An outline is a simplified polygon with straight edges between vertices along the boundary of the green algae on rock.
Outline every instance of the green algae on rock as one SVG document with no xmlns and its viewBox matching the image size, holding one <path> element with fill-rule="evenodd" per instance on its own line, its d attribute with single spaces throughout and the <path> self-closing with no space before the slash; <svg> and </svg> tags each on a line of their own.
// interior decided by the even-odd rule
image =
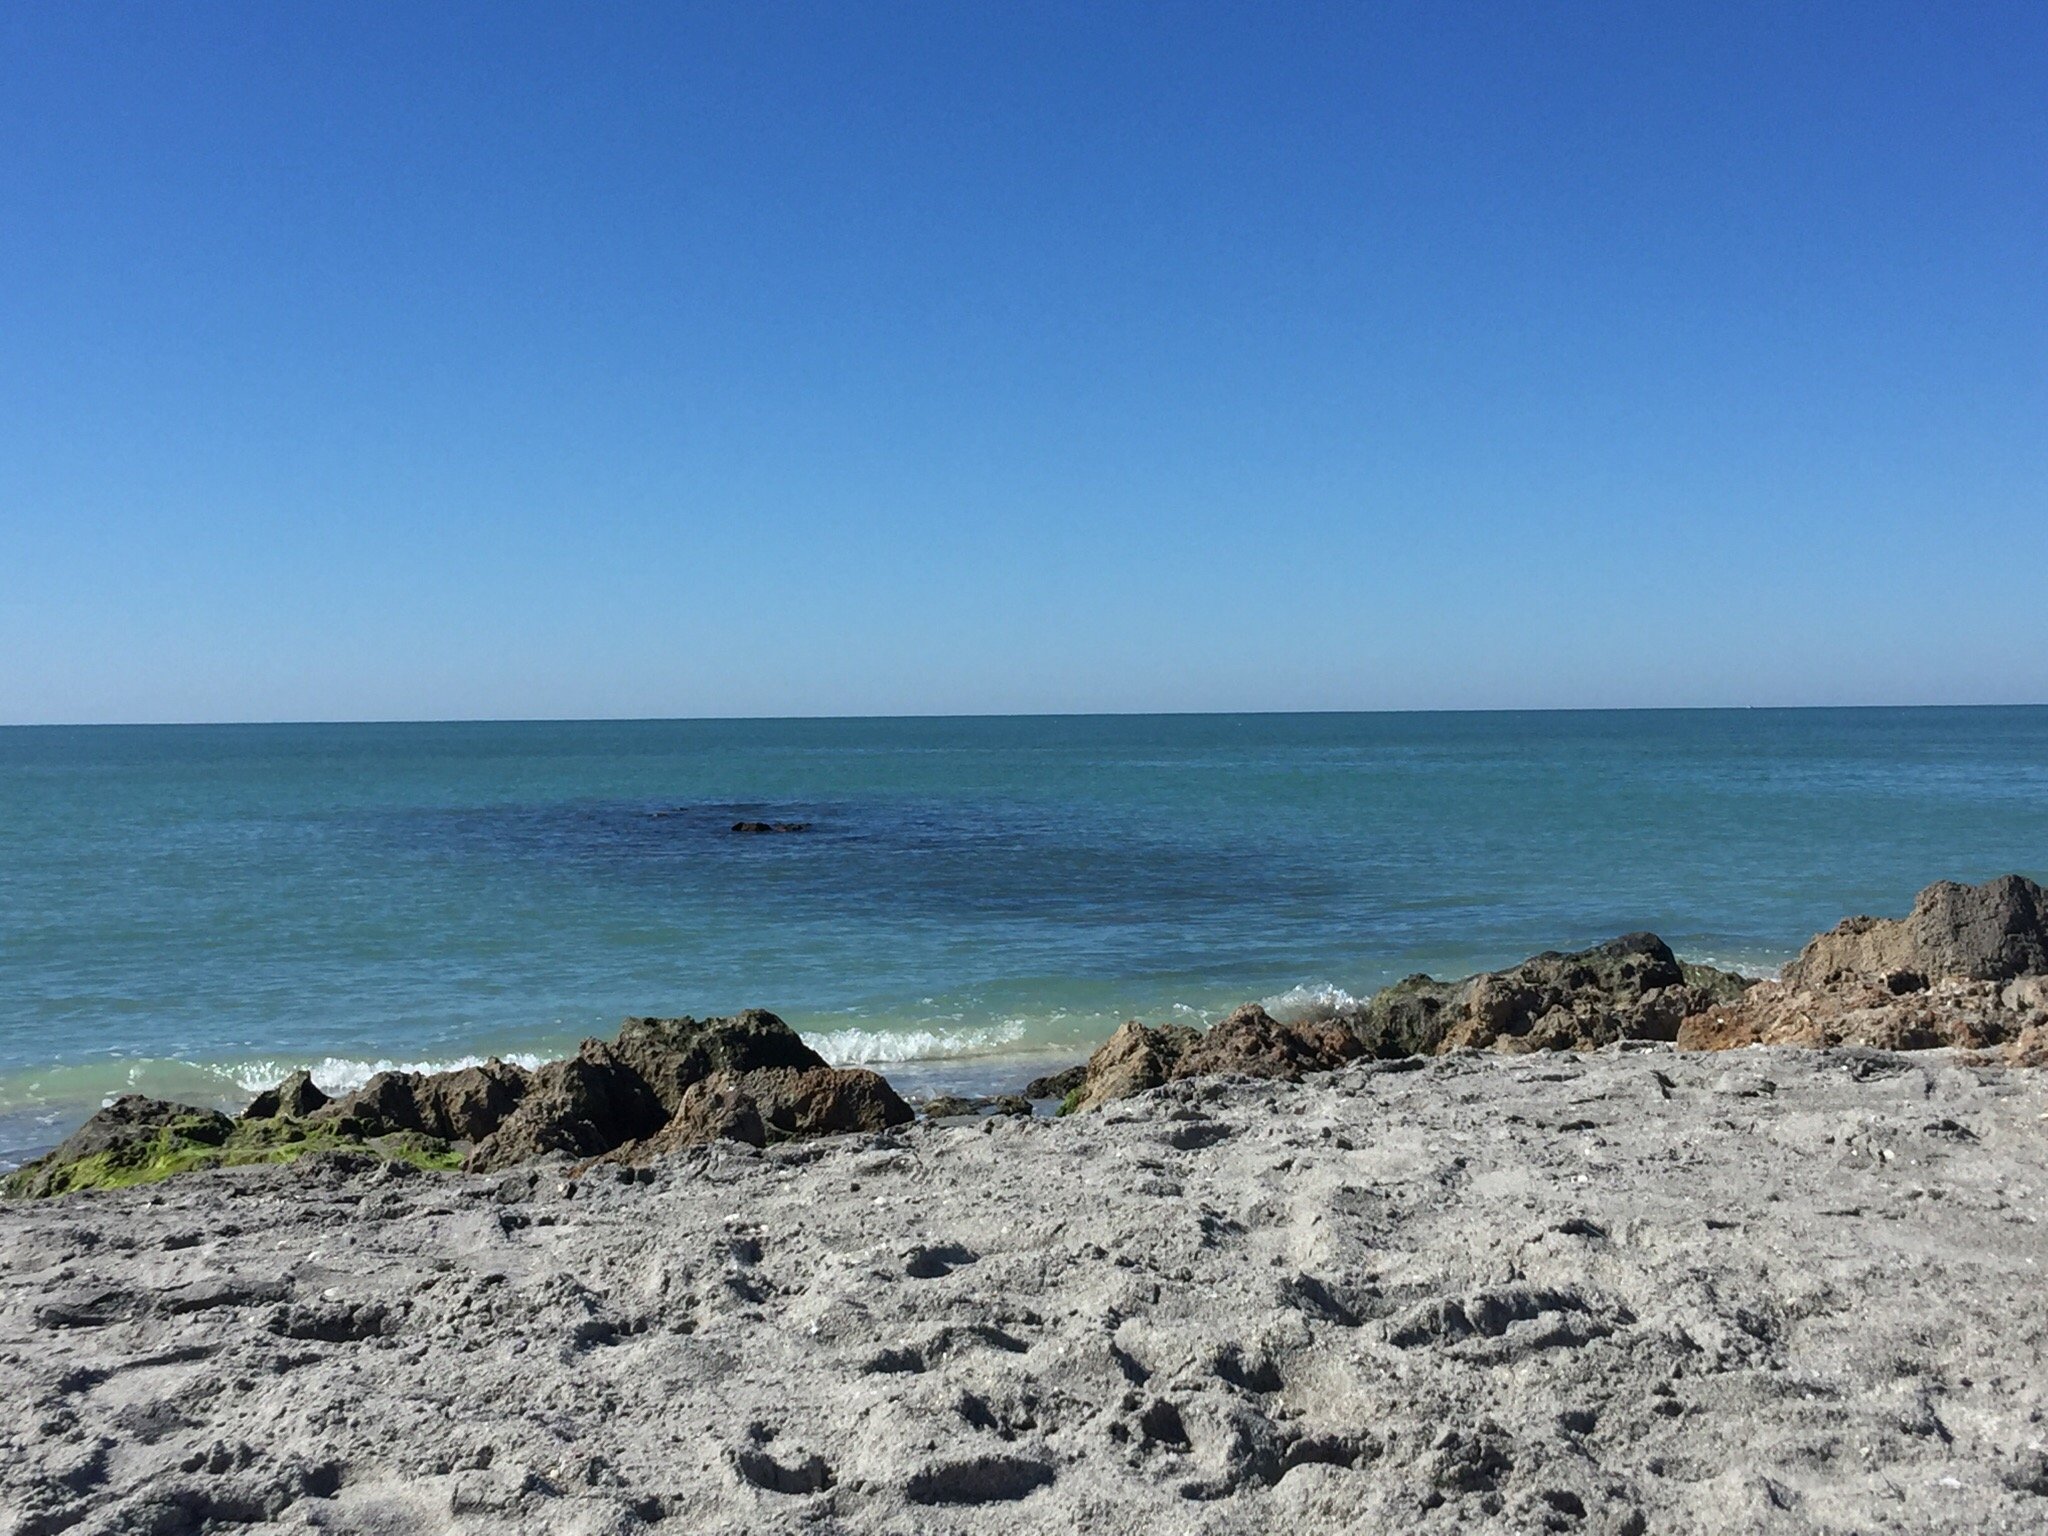
<svg viewBox="0 0 2048 1536">
<path fill-rule="evenodd" d="M 220 1112 L 127 1094 L 100 1111 L 56 1150 L 14 1172 L 0 1186 L 0 1193 L 11 1198 L 43 1198 L 86 1190 L 126 1188 L 201 1169 L 288 1163 L 314 1152 L 355 1151 L 438 1171 L 459 1168 L 462 1152 L 447 1142 L 410 1133 L 370 1137 L 344 1135 L 333 1126 L 286 1117 L 231 1120 Z"/>
<path fill-rule="evenodd" d="M 332 1101 L 301 1071 L 256 1098 L 239 1120 L 205 1109 L 129 1094 L 106 1106 L 58 1149 L 6 1179 L 0 1194 L 35 1197 L 138 1184 L 197 1169 L 294 1161 L 314 1151 L 345 1151 L 437 1169 L 493 1170 L 546 1157 L 635 1159 L 722 1138 L 765 1143 L 908 1124 L 914 1114 L 883 1078 L 867 1070 L 832 1068 L 776 1015 L 752 1009 L 727 1019 L 628 1019 L 615 1041 L 588 1040 L 574 1056 L 529 1070 L 497 1060 L 445 1073 L 384 1072 L 353 1093 Z"/>
</svg>

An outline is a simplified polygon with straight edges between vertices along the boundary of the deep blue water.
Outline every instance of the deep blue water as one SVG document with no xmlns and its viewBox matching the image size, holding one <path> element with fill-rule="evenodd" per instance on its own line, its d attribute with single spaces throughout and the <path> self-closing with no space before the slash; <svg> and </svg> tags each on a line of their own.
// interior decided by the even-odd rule
<svg viewBox="0 0 2048 1536">
<path fill-rule="evenodd" d="M 1415 969 L 1454 974 L 1647 926 L 1687 955 L 1768 970 L 1849 911 L 1899 912 L 1928 880 L 2048 873 L 2048 708 L 0 729 L 0 1149 L 45 1144 L 109 1093 L 129 1088 L 231 1099 L 297 1063 L 340 1085 L 380 1062 L 427 1063 L 487 1053 L 552 1054 L 632 1013 L 774 1008 L 840 1060 L 936 1061 L 925 1081 L 1009 1079 L 1024 1059 L 1072 1057 L 1125 1017 L 1210 1017 L 1243 999 L 1358 994 Z M 727 830 L 737 818 L 809 820 L 804 834 L 748 838 Z"/>
</svg>

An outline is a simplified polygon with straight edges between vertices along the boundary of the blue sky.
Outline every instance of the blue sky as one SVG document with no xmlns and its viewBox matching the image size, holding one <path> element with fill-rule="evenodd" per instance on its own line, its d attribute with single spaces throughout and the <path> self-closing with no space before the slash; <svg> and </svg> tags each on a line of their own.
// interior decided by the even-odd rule
<svg viewBox="0 0 2048 1536">
<path fill-rule="evenodd" d="M 2048 701 L 2048 6 L 2016 5 L 493 5 L 43 5 L 0 11 L 0 721 L 159 720 Z"/>
</svg>

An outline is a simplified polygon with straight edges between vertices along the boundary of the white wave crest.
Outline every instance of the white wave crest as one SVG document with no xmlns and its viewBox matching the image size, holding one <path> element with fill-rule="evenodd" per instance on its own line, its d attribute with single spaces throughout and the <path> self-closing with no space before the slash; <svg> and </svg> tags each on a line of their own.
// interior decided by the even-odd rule
<svg viewBox="0 0 2048 1536">
<path fill-rule="evenodd" d="M 1028 1031 L 1024 1020 L 1011 1020 L 997 1025 L 953 1030 L 864 1028 L 850 1027 L 804 1034 L 805 1042 L 835 1066 L 914 1062 L 991 1053 L 1022 1040 Z"/>
<path fill-rule="evenodd" d="M 426 1074 L 454 1071 L 483 1064 L 487 1058 L 474 1054 L 443 1060 L 401 1061 L 389 1059 L 367 1060 L 329 1056 L 317 1062 L 267 1060 L 233 1063 L 217 1070 L 237 1087 L 252 1094 L 275 1086 L 293 1071 L 308 1070 L 317 1086 L 331 1095 L 342 1095 L 361 1087 L 380 1072 L 393 1071 Z M 533 1053 L 508 1053 L 498 1058 L 529 1070 L 536 1069 L 545 1058 Z"/>
<path fill-rule="evenodd" d="M 1681 960 L 1701 964 L 1754 978 L 1773 980 L 1781 978 L 1784 969 L 1796 956 L 1795 952 L 1754 950 L 1736 952 L 1729 954 L 1701 953 L 1682 955 Z"/>
<path fill-rule="evenodd" d="M 1361 1001 L 1344 989 L 1332 983 L 1318 982 L 1297 985 L 1281 993 L 1262 999 L 1260 1005 L 1275 1019 L 1283 1022 L 1300 1023 L 1332 1018 L 1357 1009 Z"/>
</svg>

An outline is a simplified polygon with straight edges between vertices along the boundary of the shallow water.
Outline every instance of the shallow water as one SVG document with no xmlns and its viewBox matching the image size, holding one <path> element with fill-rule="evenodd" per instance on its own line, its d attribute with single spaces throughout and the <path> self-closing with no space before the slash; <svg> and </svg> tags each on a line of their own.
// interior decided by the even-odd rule
<svg viewBox="0 0 2048 1536">
<path fill-rule="evenodd" d="M 557 1054 L 629 1013 L 776 1009 L 834 1060 L 904 1064 L 920 1086 L 993 1086 L 1077 1055 L 1126 1016 L 1204 1020 L 1249 997 L 1300 1010 L 1329 1004 L 1419 969 L 1451 975 L 1647 926 L 1687 956 L 1766 971 L 1849 911 L 1899 912 L 1929 879 L 2048 874 L 2048 708 L 0 729 L 0 1150 L 45 1145 L 109 1094 L 130 1089 L 230 1102 L 299 1064 L 340 1088 L 382 1065 Z M 798 835 L 734 835 L 739 819 L 809 821 Z"/>
</svg>

